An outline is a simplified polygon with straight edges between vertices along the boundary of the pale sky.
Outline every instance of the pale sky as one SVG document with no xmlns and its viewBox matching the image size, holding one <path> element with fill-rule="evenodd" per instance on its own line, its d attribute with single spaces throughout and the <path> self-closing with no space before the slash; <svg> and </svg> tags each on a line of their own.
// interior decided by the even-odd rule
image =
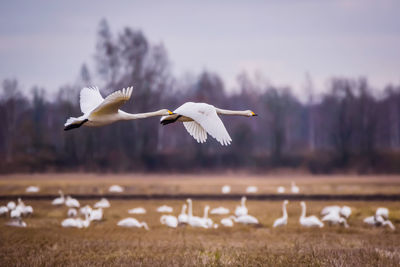
<svg viewBox="0 0 400 267">
<path fill-rule="evenodd" d="M 381 88 L 389 83 L 400 84 L 400 1 L 394 0 L 330 0 L 237 1 L 233 0 L 173 1 L 86 1 L 79 0 L 58 1 L 0 1 L 0 79 L 17 78 L 26 89 L 36 84 L 54 92 L 61 85 L 75 81 L 82 63 L 87 62 L 92 69 L 98 23 L 102 18 L 106 18 L 114 34 L 127 26 L 142 30 L 151 43 L 164 43 L 172 63 L 172 72 L 178 77 L 187 72 L 197 74 L 204 69 L 218 73 L 223 79 L 228 89 L 235 86 L 237 74 L 244 70 L 252 73 L 259 70 L 271 84 L 292 86 L 294 91 L 301 96 L 306 73 L 310 74 L 318 91 L 326 89 L 329 78 L 338 76 L 355 78 L 365 75 L 374 87 Z"/>
</svg>

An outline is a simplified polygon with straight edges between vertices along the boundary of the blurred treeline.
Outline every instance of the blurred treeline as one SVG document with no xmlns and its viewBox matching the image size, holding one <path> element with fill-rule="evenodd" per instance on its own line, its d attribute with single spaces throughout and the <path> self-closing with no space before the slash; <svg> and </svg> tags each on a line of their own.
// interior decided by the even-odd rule
<svg viewBox="0 0 400 267">
<path fill-rule="evenodd" d="M 30 95 L 24 95 L 17 80 L 8 78 L 2 81 L 0 104 L 0 172 L 87 171 L 125 172 L 130 171 L 215 171 L 227 169 L 244 169 L 252 171 L 266 171 L 275 168 L 300 168 L 315 173 L 347 172 L 372 173 L 400 173 L 400 86 L 388 86 L 377 96 L 365 79 L 332 79 L 328 92 L 321 95 L 314 95 L 311 81 L 306 88 L 306 101 L 301 101 L 292 94 L 290 88 L 276 87 L 244 73 L 238 75 L 237 89 L 227 91 L 221 78 L 215 73 L 205 71 L 199 74 L 176 78 L 170 73 L 170 63 L 166 50 L 162 44 L 151 44 L 142 31 L 126 28 L 117 34 L 111 32 L 107 23 L 104 19 L 98 27 L 95 57 L 96 69 L 90 71 L 84 63 L 76 82 L 60 87 L 55 95 L 49 96 L 45 88 L 33 87 Z M 103 96 L 115 90 L 134 85 L 134 90 L 131 100 L 123 106 L 123 110 L 134 113 L 151 111 L 166 108 L 173 110 L 186 101 L 206 102 L 222 108 L 238 110 L 250 109 L 258 113 L 260 117 L 226 117 L 222 118 L 233 140 L 232 146 L 223 147 L 209 136 L 206 144 L 199 144 L 186 132 L 182 124 L 160 125 L 158 118 L 117 123 L 99 128 L 82 127 L 68 132 L 63 132 L 63 125 L 68 117 L 80 115 L 79 92 L 82 87 L 96 85 L 100 84 Z"/>
</svg>

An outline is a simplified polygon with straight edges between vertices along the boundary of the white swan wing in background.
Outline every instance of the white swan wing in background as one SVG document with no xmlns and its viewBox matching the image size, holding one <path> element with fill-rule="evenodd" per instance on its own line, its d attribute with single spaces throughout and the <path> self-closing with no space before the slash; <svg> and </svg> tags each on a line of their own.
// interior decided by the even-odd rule
<svg viewBox="0 0 400 267">
<path fill-rule="evenodd" d="M 215 107 L 211 105 L 204 103 L 199 103 L 187 102 L 175 110 L 174 113 L 193 119 L 197 124 L 191 124 L 190 132 L 188 129 L 190 124 L 185 126 L 190 135 L 191 135 L 199 142 L 205 142 L 204 131 L 208 133 L 223 145 L 229 145 L 232 140 L 227 131 L 223 123 L 217 114 Z"/>
<path fill-rule="evenodd" d="M 133 89 L 133 87 L 128 87 L 130 88 L 125 88 L 121 90 L 116 91 L 107 96 L 91 113 L 90 116 L 94 116 L 110 114 L 117 113 L 119 108 L 130 99 Z"/>
<path fill-rule="evenodd" d="M 80 106 L 82 113 L 86 114 L 87 113 L 93 110 L 98 106 L 104 101 L 104 99 L 101 95 L 99 89 L 96 87 L 86 87 L 81 90 L 80 95 Z"/>
</svg>

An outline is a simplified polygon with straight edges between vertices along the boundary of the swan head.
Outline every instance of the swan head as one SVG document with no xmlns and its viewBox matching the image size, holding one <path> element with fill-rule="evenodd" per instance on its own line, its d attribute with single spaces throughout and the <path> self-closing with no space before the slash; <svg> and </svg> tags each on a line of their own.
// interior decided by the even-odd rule
<svg viewBox="0 0 400 267">
<path fill-rule="evenodd" d="M 304 201 L 301 201 L 300 204 L 302 207 L 305 207 L 306 205 Z"/>
<path fill-rule="evenodd" d="M 250 110 L 246 110 L 245 113 L 245 115 L 249 117 L 257 116 L 259 115 L 254 112 Z"/>
<path fill-rule="evenodd" d="M 290 202 L 288 200 L 284 200 L 283 204 L 286 205 Z"/>
<path fill-rule="evenodd" d="M 162 109 L 160 110 L 159 111 L 160 115 L 163 116 L 167 116 L 175 114 L 171 111 L 167 109 Z"/>
<path fill-rule="evenodd" d="M 192 201 L 189 197 L 187 200 L 188 203 L 191 203 Z"/>
</svg>

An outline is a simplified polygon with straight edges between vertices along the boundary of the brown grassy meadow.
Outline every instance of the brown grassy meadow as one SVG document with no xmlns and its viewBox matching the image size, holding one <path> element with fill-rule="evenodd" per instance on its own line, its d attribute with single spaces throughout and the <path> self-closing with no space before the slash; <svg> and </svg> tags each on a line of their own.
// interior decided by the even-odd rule
<svg viewBox="0 0 400 267">
<path fill-rule="evenodd" d="M 9 218 L 0 217 L 0 262 L 2 266 L 106 266 L 113 265 L 126 266 L 309 266 L 400 266 L 400 231 L 378 228 L 373 228 L 363 225 L 362 219 L 373 214 L 377 207 L 384 206 L 390 209 L 390 219 L 398 228 L 400 224 L 400 202 L 307 202 L 307 214 L 318 215 L 323 206 L 332 204 L 349 205 L 354 211 L 349 220 L 350 228 L 346 229 L 337 226 L 325 227 L 321 229 L 304 229 L 297 223 L 300 212 L 299 202 L 291 201 L 288 206 L 289 222 L 285 228 L 275 229 L 271 227 L 274 220 L 281 216 L 281 202 L 267 201 L 248 201 L 249 213 L 257 217 L 262 225 L 258 227 L 236 225 L 232 228 L 200 229 L 185 227 L 170 229 L 159 223 L 160 214 L 155 212 L 155 208 L 165 203 L 173 207 L 175 215 L 179 214 L 183 201 L 163 200 L 131 201 L 111 200 L 111 208 L 105 210 L 104 220 L 100 222 L 93 222 L 88 229 L 63 229 L 59 223 L 66 217 L 67 207 L 53 207 L 49 201 L 25 201 L 36 210 L 31 217 L 25 218 L 28 228 L 12 228 L 5 225 Z M 52 194 L 58 185 L 72 193 L 74 188 L 81 188 L 82 192 L 87 192 L 96 188 L 100 191 L 106 189 L 109 184 L 117 183 L 128 186 L 131 191 L 137 186 L 151 190 L 162 190 L 163 184 L 180 192 L 194 192 L 203 191 L 221 184 L 225 184 L 227 180 L 205 179 L 204 188 L 192 177 L 188 177 L 192 183 L 185 180 L 179 185 L 177 178 L 170 185 L 165 178 L 143 177 L 130 183 L 128 177 L 102 177 L 95 185 L 92 179 L 80 180 L 73 177 L 69 179 L 65 176 L 43 179 L 28 179 L 24 176 L 11 180 L 7 177 L 1 180 L 1 194 L 5 194 L 4 184 L 8 184 L 11 188 L 15 188 L 12 194 L 16 194 L 30 182 L 42 186 Z M 194 211 L 195 215 L 202 215 L 204 206 L 208 204 L 212 207 L 225 206 L 232 211 L 239 201 L 198 201 L 194 200 Z M 149 224 L 150 230 L 116 227 L 117 222 L 121 219 L 131 216 Z M 128 215 L 127 210 L 139 206 L 147 208 L 147 215 Z M 312 183 L 312 178 L 295 179 L 300 187 L 307 188 L 303 182 Z M 259 181 L 256 185 L 267 187 L 269 183 L 254 177 L 252 183 Z M 270 179 L 271 188 L 283 181 Z M 367 188 L 375 188 L 364 180 L 361 185 Z M 240 179 L 235 186 L 238 191 L 244 182 Z M 89 204 L 93 205 L 96 201 L 81 201 L 81 205 Z M 213 221 L 218 222 L 223 216 L 212 216 Z M 335 185 L 336 181 L 329 183 Z M 321 182 L 321 186 L 327 185 Z"/>
</svg>

